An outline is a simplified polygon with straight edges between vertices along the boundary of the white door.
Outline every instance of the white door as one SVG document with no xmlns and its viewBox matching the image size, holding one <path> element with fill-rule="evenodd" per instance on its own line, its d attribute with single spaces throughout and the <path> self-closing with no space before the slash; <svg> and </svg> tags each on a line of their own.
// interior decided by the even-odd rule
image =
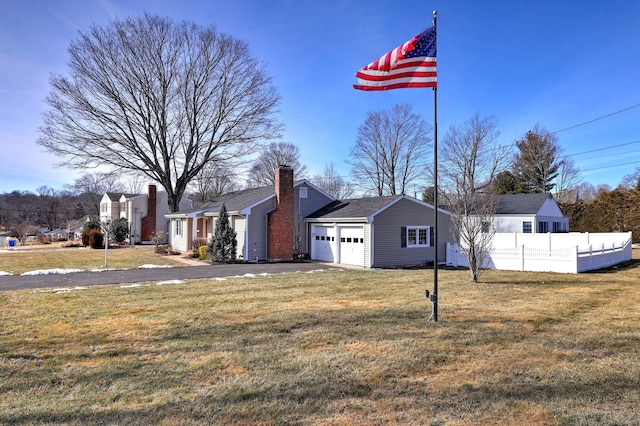
<svg viewBox="0 0 640 426">
<path fill-rule="evenodd" d="M 360 226 L 339 226 L 340 248 L 339 252 L 340 256 L 340 263 L 359 266 L 364 266 L 364 245 L 364 229 Z"/>
<path fill-rule="evenodd" d="M 314 260 L 320 260 L 332 262 L 335 262 L 335 228 L 332 226 L 312 225 L 311 234 L 311 258 Z"/>
</svg>

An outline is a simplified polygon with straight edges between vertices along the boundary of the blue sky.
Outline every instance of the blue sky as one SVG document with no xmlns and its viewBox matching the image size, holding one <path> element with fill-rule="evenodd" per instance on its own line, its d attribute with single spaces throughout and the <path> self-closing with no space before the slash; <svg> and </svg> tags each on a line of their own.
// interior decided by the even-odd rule
<svg viewBox="0 0 640 426">
<path fill-rule="evenodd" d="M 404 89 L 381 92 L 363 92 L 352 89 L 357 70 L 431 25 L 433 9 L 438 11 L 438 132 L 441 141 L 449 126 L 459 124 L 477 113 L 498 118 L 501 145 L 509 145 L 537 123 L 551 131 L 560 130 L 640 104 L 640 2 L 621 0 L 596 1 L 505 0 L 501 1 L 447 0 L 422 1 L 386 0 L 267 0 L 205 0 L 199 1 L 137 0 L 6 0 L 0 7 L 0 193 L 15 190 L 35 191 L 42 184 L 58 189 L 72 182 L 79 172 L 53 168 L 58 159 L 36 145 L 50 73 L 66 73 L 67 49 L 71 40 L 93 23 L 107 26 L 111 20 L 146 13 L 213 26 L 247 42 L 255 56 L 265 63 L 282 97 L 280 120 L 286 125 L 282 140 L 299 145 L 302 161 L 312 174 L 320 174 L 326 163 L 333 162 L 347 177 L 349 149 L 368 111 L 388 109 L 399 103 L 408 103 L 429 122 L 433 122 L 433 92 L 429 89 Z M 616 186 L 624 175 L 633 172 L 640 162 L 640 106 L 557 134 L 561 145 L 581 169 L 584 182 Z"/>
</svg>

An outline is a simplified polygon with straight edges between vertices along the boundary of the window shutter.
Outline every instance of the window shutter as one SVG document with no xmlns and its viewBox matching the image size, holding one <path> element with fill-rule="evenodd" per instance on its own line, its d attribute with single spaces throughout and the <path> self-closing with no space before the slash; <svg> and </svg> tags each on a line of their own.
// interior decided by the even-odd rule
<svg viewBox="0 0 640 426">
<path fill-rule="evenodd" d="M 406 227 L 401 227 L 401 247 L 407 247 L 407 236 Z"/>
<path fill-rule="evenodd" d="M 429 227 L 429 246 L 432 247 L 434 246 L 435 235 L 434 234 L 434 227 Z"/>
</svg>

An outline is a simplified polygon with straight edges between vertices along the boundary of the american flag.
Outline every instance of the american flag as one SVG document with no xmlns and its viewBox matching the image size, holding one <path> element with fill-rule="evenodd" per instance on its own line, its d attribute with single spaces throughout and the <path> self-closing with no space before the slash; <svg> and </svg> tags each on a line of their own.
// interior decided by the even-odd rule
<svg viewBox="0 0 640 426">
<path fill-rule="evenodd" d="M 401 88 L 412 88 L 437 87 L 436 58 L 436 32 L 435 27 L 431 27 L 400 46 L 387 53 L 375 61 L 367 65 L 356 73 L 358 84 L 354 84 L 354 89 L 365 90 L 385 90 Z"/>
</svg>

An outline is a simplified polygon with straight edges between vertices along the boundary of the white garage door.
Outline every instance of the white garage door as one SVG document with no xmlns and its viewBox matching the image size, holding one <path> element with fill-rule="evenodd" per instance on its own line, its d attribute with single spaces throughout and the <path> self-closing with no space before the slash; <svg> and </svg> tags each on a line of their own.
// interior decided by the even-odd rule
<svg viewBox="0 0 640 426">
<path fill-rule="evenodd" d="M 322 260 L 331 262 L 335 262 L 334 244 L 335 246 L 335 230 L 333 226 L 330 227 L 318 225 L 313 225 L 312 228 L 311 239 L 312 237 L 311 246 L 311 257 L 315 260 Z"/>
<path fill-rule="evenodd" d="M 340 263 L 360 266 L 364 266 L 364 231 L 362 227 L 344 226 L 339 226 L 340 246 Z"/>
</svg>

